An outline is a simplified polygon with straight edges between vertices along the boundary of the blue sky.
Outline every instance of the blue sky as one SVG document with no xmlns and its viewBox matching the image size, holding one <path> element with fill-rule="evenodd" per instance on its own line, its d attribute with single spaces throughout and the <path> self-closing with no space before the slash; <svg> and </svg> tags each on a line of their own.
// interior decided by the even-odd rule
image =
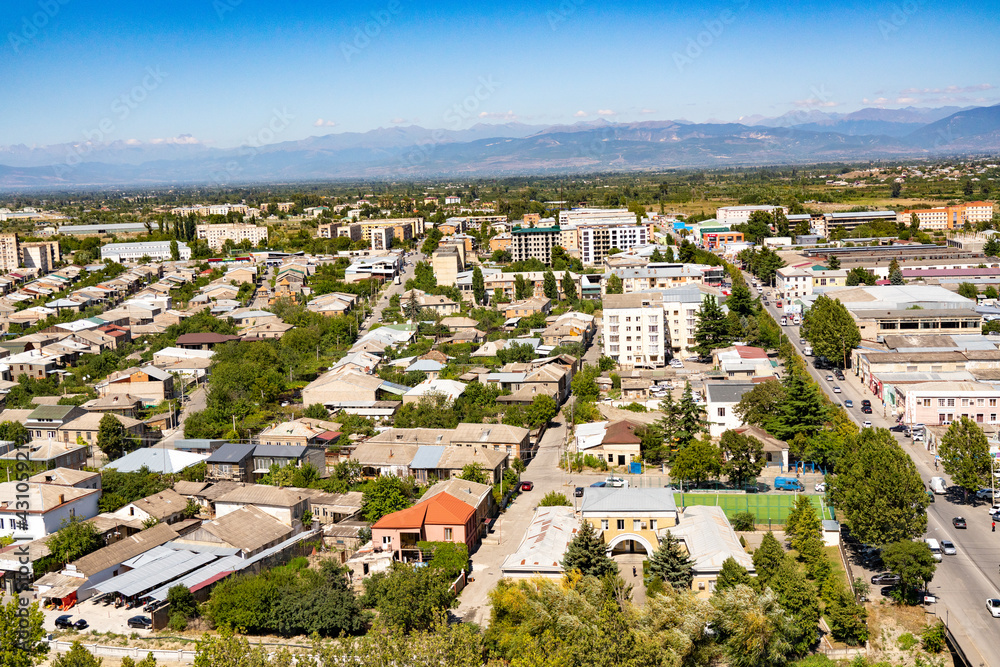
<svg viewBox="0 0 1000 667">
<path fill-rule="evenodd" d="M 547 0 L 493 4 L 380 0 L 345 3 L 278 3 L 259 0 L 211 0 L 160 2 L 64 0 L 7 0 L 0 9 L 4 33 L 0 70 L 5 96 L 0 144 L 51 144 L 85 139 L 202 142 L 215 146 L 236 146 L 266 127 L 280 127 L 274 141 L 408 124 L 457 129 L 479 122 L 569 123 L 600 118 L 616 121 L 675 119 L 732 121 L 751 114 L 774 116 L 796 109 L 848 112 L 867 106 L 983 105 L 1000 103 L 1000 19 L 991 3 L 930 2 L 926 0 L 774 3 L 749 0 L 696 3 L 597 2 L 593 0 Z"/>
</svg>

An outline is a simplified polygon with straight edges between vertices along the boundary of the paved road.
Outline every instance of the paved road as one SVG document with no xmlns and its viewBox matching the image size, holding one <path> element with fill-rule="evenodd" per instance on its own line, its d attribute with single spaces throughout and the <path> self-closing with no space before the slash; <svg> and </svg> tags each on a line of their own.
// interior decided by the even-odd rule
<svg viewBox="0 0 1000 667">
<path fill-rule="evenodd" d="M 986 598 L 1000 597 L 1000 533 L 991 533 L 988 511 L 989 504 L 967 505 L 952 501 L 953 496 L 937 496 L 935 503 L 928 507 L 928 536 L 939 540 L 946 539 L 955 543 L 958 552 L 957 556 L 945 556 L 930 587 L 930 592 L 938 596 L 940 602 L 929 609 L 948 624 L 973 664 L 1000 665 L 1000 645 L 995 641 L 1000 625 L 1000 619 L 993 619 L 985 608 Z M 841 403 L 847 399 L 853 399 L 855 407 L 846 411 L 859 426 L 867 419 L 875 428 L 888 428 L 896 424 L 881 400 L 868 390 L 850 370 L 845 373 L 846 381 L 827 382 L 826 373 L 815 370 L 812 357 L 805 357 L 810 373 L 834 402 Z M 934 454 L 921 442 L 915 442 L 896 432 L 895 437 L 911 457 L 924 481 L 936 476 L 948 476 L 934 468 Z M 799 344 L 799 326 L 781 327 L 801 355 L 803 346 Z M 967 530 L 954 529 L 951 520 L 957 516 L 966 517 L 969 526 Z M 860 412 L 861 400 L 866 398 L 872 401 L 873 415 L 865 415 Z M 780 312 L 775 308 L 773 298 L 768 310 L 780 323 Z M 833 393 L 834 384 L 841 387 L 842 394 Z"/>
<path fill-rule="evenodd" d="M 186 400 L 180 414 L 177 427 L 165 430 L 162 439 L 155 444 L 155 447 L 162 448 L 171 449 L 175 448 L 176 441 L 183 438 L 184 423 L 189 415 L 205 409 L 207 402 L 207 391 L 205 385 L 201 385 L 186 396 Z"/>
</svg>

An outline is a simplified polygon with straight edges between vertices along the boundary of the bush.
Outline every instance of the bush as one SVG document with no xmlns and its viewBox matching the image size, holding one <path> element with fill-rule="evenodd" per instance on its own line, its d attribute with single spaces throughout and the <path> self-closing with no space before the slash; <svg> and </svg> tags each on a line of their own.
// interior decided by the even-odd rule
<svg viewBox="0 0 1000 667">
<path fill-rule="evenodd" d="M 750 512 L 740 512 L 733 516 L 732 525 L 734 530 L 739 531 L 752 531 L 755 529 L 756 521 L 756 516 Z"/>
<path fill-rule="evenodd" d="M 647 408 L 643 405 L 636 402 L 633 402 L 627 405 L 622 406 L 623 409 L 638 413 L 643 413 L 647 412 Z"/>
<path fill-rule="evenodd" d="M 897 644 L 901 650 L 908 651 L 918 644 L 918 640 L 910 633 L 904 633 L 898 637 Z"/>
<path fill-rule="evenodd" d="M 943 623 L 939 621 L 938 623 L 927 628 L 921 635 L 921 643 L 924 650 L 930 653 L 940 653 L 945 647 L 945 627 Z"/>
<path fill-rule="evenodd" d="M 551 491 L 543 497 L 538 506 L 540 507 L 561 506 L 572 506 L 572 504 L 568 498 L 562 493 L 555 491 Z"/>
</svg>

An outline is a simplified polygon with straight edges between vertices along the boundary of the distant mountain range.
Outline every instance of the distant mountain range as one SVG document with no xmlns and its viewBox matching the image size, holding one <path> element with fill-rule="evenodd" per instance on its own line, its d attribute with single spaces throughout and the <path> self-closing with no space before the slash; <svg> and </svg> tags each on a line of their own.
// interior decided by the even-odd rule
<svg viewBox="0 0 1000 667">
<path fill-rule="evenodd" d="M 863 109 L 846 115 L 816 111 L 792 112 L 776 118 L 744 117 L 737 123 L 692 123 L 684 120 L 614 123 L 603 120 L 569 125 L 479 124 L 463 131 L 433 130 L 416 126 L 381 128 L 363 133 L 337 133 L 257 147 L 226 149 L 208 147 L 186 136 L 169 143 L 60 144 L 41 147 L 0 146 L 0 188 L 8 190 L 199 184 L 225 185 L 365 178 L 469 177 L 697 168 L 911 158 L 959 154 L 1000 152 L 1000 107 L 954 108 Z"/>
</svg>

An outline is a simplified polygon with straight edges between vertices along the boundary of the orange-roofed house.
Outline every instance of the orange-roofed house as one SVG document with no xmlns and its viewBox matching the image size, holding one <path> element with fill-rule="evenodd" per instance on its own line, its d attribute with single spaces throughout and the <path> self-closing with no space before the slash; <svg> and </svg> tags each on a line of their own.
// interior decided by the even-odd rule
<svg viewBox="0 0 1000 667">
<path fill-rule="evenodd" d="M 422 541 L 453 542 L 466 543 L 470 555 L 480 541 L 480 528 L 477 524 L 475 507 L 446 492 L 441 492 L 408 508 L 382 517 L 372 527 L 373 546 L 380 547 L 385 551 L 392 551 L 398 560 L 405 561 L 421 560 L 421 553 L 417 544 Z"/>
</svg>

